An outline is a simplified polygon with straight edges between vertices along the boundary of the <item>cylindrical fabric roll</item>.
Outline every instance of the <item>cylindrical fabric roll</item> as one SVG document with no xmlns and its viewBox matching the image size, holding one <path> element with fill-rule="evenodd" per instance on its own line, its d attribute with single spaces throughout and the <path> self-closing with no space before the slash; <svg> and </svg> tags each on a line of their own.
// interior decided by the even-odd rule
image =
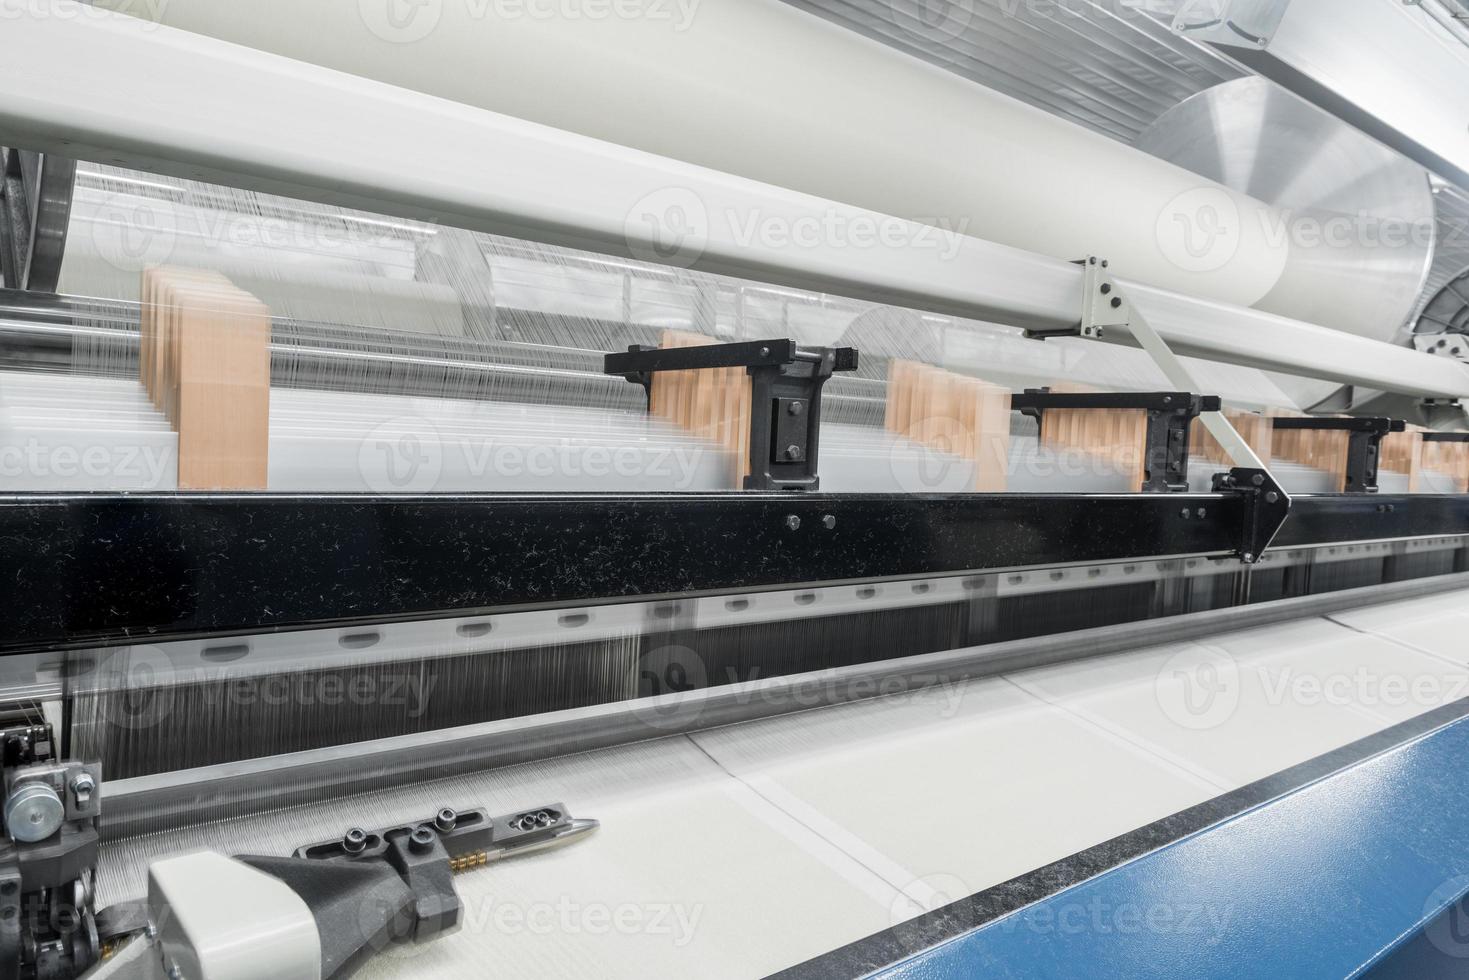
<svg viewBox="0 0 1469 980">
<path fill-rule="evenodd" d="M 247 4 L 173 0 L 157 9 L 166 24 L 906 219 L 1064 259 L 1106 254 L 1122 275 L 1187 294 L 1251 307 L 1268 296 L 1292 263 L 1291 243 L 1271 233 L 1283 224 L 1267 205 L 773 0 L 312 0 L 254 0 Z M 849 235 L 860 249 L 860 230 L 767 228 L 758 213 L 742 217 L 751 236 L 818 234 L 825 241 Z M 1357 305 L 1351 290 L 1337 289 L 1320 313 L 1327 326 L 1347 326 Z M 100 5 L 142 14 L 132 0 L 99 0 Z"/>
</svg>

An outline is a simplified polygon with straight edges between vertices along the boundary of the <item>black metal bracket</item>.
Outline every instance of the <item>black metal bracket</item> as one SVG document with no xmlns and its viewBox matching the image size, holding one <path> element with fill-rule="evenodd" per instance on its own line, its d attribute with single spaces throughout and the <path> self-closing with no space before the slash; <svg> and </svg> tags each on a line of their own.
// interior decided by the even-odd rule
<svg viewBox="0 0 1469 980">
<path fill-rule="evenodd" d="M 1040 421 L 1045 410 L 1141 410 L 1147 413 L 1143 493 L 1185 493 L 1188 489 L 1187 471 L 1191 423 L 1203 412 L 1221 410 L 1221 398 L 1182 392 L 1121 393 L 1112 392 L 1055 393 L 1047 389 L 1033 389 L 1012 397 L 1012 408 Z"/>
<path fill-rule="evenodd" d="M 1386 434 L 1406 431 L 1405 421 L 1376 417 L 1358 418 L 1275 418 L 1273 424 L 1276 431 L 1288 430 L 1343 431 L 1349 433 L 1345 485 L 1345 493 L 1377 493 L 1381 443 Z"/>
<path fill-rule="evenodd" d="M 643 386 L 651 399 L 652 376 L 657 372 L 722 369 L 744 367 L 751 378 L 752 392 L 749 444 L 750 475 L 745 478 L 745 490 L 817 491 L 821 395 L 824 384 L 835 372 L 855 371 L 858 366 L 858 352 L 851 348 L 803 347 L 788 339 L 664 349 L 634 345 L 625 353 L 607 354 L 603 371 Z"/>
<path fill-rule="evenodd" d="M 1212 487 L 1216 493 L 1231 493 L 1244 497 L 1246 505 L 1236 552 L 1244 564 L 1256 564 L 1274 540 L 1289 516 L 1292 505 L 1292 498 L 1273 478 L 1268 471 L 1254 468 L 1235 468 L 1227 472 L 1215 474 Z"/>
<path fill-rule="evenodd" d="M 1469 432 L 1425 432 L 1423 436 L 1423 442 L 1442 443 L 1469 443 Z"/>
</svg>

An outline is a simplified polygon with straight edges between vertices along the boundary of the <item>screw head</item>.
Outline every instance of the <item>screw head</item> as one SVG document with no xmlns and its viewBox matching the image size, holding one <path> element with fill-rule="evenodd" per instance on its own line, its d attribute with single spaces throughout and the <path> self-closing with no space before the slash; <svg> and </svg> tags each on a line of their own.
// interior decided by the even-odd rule
<svg viewBox="0 0 1469 980">
<path fill-rule="evenodd" d="M 1265 498 L 1267 503 L 1272 505 L 1278 503 L 1280 499 L 1279 494 L 1273 491 L 1268 493 L 1267 493 Z"/>
<path fill-rule="evenodd" d="M 785 525 L 789 530 L 794 531 L 798 530 L 801 526 L 801 519 L 795 515 L 788 515 L 785 520 Z"/>
<path fill-rule="evenodd" d="M 366 832 L 360 828 L 351 828 L 343 837 L 343 847 L 349 853 L 360 853 L 365 849 L 367 838 Z"/>
<path fill-rule="evenodd" d="M 768 347 L 761 347 L 759 350 L 759 356 L 763 358 L 771 356 L 771 349 Z"/>
<path fill-rule="evenodd" d="M 803 414 L 805 406 L 803 401 L 793 401 L 788 404 L 787 409 L 789 415 L 798 417 Z"/>
<path fill-rule="evenodd" d="M 1255 474 L 1252 478 L 1252 484 L 1257 487 L 1260 487 L 1264 485 L 1265 479 L 1262 474 Z"/>
<path fill-rule="evenodd" d="M 834 530 L 837 524 L 837 518 L 833 515 L 825 515 L 822 522 L 824 527 L 828 530 Z"/>
<path fill-rule="evenodd" d="M 457 813 L 453 808 L 445 807 L 436 814 L 435 821 L 435 827 L 442 832 L 447 832 L 453 830 L 457 824 Z"/>
<path fill-rule="evenodd" d="M 416 852 L 421 853 L 431 848 L 436 838 L 434 831 L 427 825 L 421 825 L 414 829 L 410 837 L 410 848 Z"/>
<path fill-rule="evenodd" d="M 803 454 L 799 446 L 792 444 L 786 448 L 785 453 L 786 458 L 793 461 L 800 460 Z"/>
</svg>

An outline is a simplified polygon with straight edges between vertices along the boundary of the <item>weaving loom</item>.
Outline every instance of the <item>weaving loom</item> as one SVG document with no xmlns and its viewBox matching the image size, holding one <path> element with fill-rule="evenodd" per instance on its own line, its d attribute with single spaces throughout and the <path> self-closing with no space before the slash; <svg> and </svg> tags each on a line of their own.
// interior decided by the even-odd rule
<svg viewBox="0 0 1469 980">
<path fill-rule="evenodd" d="M 1440 232 L 1462 199 L 1450 173 L 1264 79 L 1270 73 L 1182 19 L 1088 3 L 1070 26 L 995 2 L 949 5 L 942 30 L 904 0 L 878 18 L 865 0 L 640 0 L 638 17 L 522 16 L 446 4 L 255 3 L 0 1 L 0 488 L 0 701 L 5 840 L 0 848 L 0 979 L 322 980 L 338 977 L 1061 975 L 1128 973 L 1110 953 L 1062 962 L 1072 937 L 1021 926 L 1044 952 L 944 961 L 958 940 L 1013 935 L 1018 918 L 1221 826 L 1443 734 L 1469 712 L 1463 597 L 1469 586 L 1469 355 L 1461 256 Z M 1222 900 L 1163 932 L 1209 948 L 1249 946 L 1254 920 Z M 1331 946 L 1306 862 L 1265 906 Z M 1411 230 L 1399 247 L 1314 242 L 1301 229 L 1348 215 Z M 1196 252 L 1201 215 L 1233 215 L 1224 253 Z M 1188 967 L 1135 943 L 1128 951 L 1170 976 Z"/>
</svg>

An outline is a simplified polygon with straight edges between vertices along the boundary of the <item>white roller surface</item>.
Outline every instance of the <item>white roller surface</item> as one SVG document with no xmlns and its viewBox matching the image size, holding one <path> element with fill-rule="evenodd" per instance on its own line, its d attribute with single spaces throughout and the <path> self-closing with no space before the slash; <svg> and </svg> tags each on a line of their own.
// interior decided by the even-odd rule
<svg viewBox="0 0 1469 980">
<path fill-rule="evenodd" d="M 407 2 L 403 0 L 259 0 L 248 5 L 199 0 L 171 0 L 158 11 L 163 23 L 718 170 L 1068 260 L 1104 251 L 1132 278 L 1198 296 L 1251 306 L 1272 290 L 1289 261 L 1290 246 L 1269 232 L 1281 226 L 1270 207 L 774 0 L 638 0 L 617 4 Z M 1241 235 L 1232 255 L 1191 256 L 1185 236 L 1205 206 L 1216 207 Z M 1341 295 L 1322 320 L 1352 317 L 1352 297 Z M 99 4 L 152 15 L 131 2 Z"/>
<path fill-rule="evenodd" d="M 468 910 L 463 931 L 440 942 L 391 952 L 362 972 L 368 978 L 483 976 L 488 963 L 500 977 L 589 976 L 643 980 L 647 976 L 752 977 L 766 975 L 1177 812 L 1456 699 L 1469 678 L 1460 648 L 1424 649 L 1462 634 L 1464 592 L 1347 613 L 1358 629 L 1318 619 L 972 682 L 519 767 L 255 819 L 242 819 L 105 846 L 98 891 L 104 904 L 139 892 L 147 861 L 205 846 L 225 852 L 278 851 L 340 833 L 350 824 L 377 826 L 419 817 L 441 805 L 484 806 L 498 812 L 557 798 L 603 826 L 588 842 L 456 878 Z M 1390 638 L 1412 627 L 1411 641 Z"/>
</svg>

